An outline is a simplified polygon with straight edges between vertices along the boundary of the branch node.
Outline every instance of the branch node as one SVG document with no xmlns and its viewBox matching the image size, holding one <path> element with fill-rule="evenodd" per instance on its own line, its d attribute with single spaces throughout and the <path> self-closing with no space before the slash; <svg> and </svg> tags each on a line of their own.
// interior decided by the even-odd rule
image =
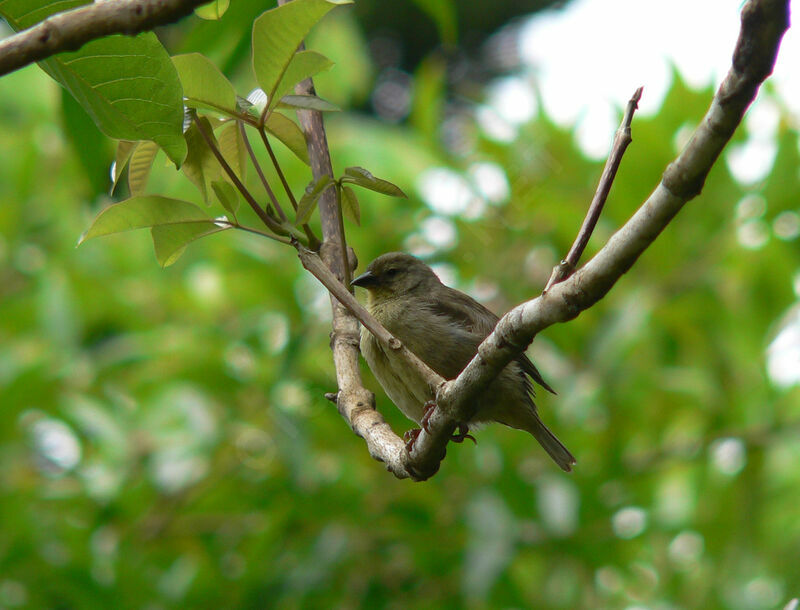
<svg viewBox="0 0 800 610">
<path fill-rule="evenodd" d="M 330 346 L 332 350 L 338 340 L 351 347 L 359 348 L 360 344 L 360 334 L 357 332 L 353 332 L 343 331 L 345 332 L 332 331 L 330 334 Z"/>
<path fill-rule="evenodd" d="M 559 264 L 554 267 L 550 277 L 542 294 L 546 294 L 552 286 L 565 280 L 575 271 L 575 266 L 565 260 L 561 260 Z"/>
<path fill-rule="evenodd" d="M 357 269 L 358 265 L 358 258 L 353 248 L 349 246 L 347 247 L 348 254 L 348 265 L 349 263 L 351 273 Z"/>
<path fill-rule="evenodd" d="M 543 292 L 544 294 L 556 284 L 562 282 L 573 273 L 596 226 L 612 185 L 623 156 L 628 146 L 632 141 L 631 132 L 631 124 L 634 113 L 642 96 L 643 87 L 638 87 L 626 106 L 620 126 L 615 135 L 609 155 L 594 196 L 575 240 L 564 260 L 554 268 L 550 278 Z"/>
</svg>

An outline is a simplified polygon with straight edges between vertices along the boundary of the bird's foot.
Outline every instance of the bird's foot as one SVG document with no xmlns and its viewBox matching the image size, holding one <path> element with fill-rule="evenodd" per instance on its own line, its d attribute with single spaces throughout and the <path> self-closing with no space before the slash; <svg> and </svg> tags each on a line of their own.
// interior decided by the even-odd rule
<svg viewBox="0 0 800 610">
<path fill-rule="evenodd" d="M 469 430 L 468 426 L 464 424 L 459 424 L 459 433 L 455 434 L 451 437 L 451 441 L 458 443 L 462 443 L 465 439 L 469 439 L 473 441 L 477 446 L 477 441 L 473 436 L 469 434 Z"/>
<path fill-rule="evenodd" d="M 429 432 L 428 425 L 430 418 L 437 406 L 435 401 L 427 401 L 423 406 L 423 415 L 420 421 L 421 428 L 427 432 Z"/>
<path fill-rule="evenodd" d="M 403 434 L 403 439 L 406 443 L 406 450 L 410 454 L 414 446 L 414 444 L 422 430 L 418 428 L 414 428 L 407 431 Z"/>
</svg>

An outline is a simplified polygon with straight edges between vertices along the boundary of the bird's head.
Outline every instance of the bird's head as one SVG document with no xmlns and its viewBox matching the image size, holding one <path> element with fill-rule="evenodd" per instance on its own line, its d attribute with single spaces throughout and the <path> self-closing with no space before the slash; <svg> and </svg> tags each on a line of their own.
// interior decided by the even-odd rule
<svg viewBox="0 0 800 610">
<path fill-rule="evenodd" d="M 366 271 L 351 282 L 352 285 L 365 288 L 372 298 L 385 299 L 427 290 L 440 284 L 439 279 L 430 267 L 418 259 L 408 254 L 397 252 L 391 252 L 378 257 L 367 266 Z"/>
</svg>

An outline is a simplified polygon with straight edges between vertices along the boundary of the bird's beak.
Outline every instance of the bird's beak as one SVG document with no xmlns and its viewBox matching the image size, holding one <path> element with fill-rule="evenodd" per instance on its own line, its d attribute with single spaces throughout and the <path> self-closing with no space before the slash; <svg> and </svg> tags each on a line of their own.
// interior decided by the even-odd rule
<svg viewBox="0 0 800 610">
<path fill-rule="evenodd" d="M 351 281 L 351 285 L 366 288 L 373 286 L 377 283 L 377 277 L 369 270 L 357 277 Z"/>
</svg>

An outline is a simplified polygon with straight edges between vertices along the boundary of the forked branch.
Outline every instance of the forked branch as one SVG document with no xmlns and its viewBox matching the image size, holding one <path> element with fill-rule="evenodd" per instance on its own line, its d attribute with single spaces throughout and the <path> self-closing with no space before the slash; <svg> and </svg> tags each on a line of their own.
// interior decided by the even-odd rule
<svg viewBox="0 0 800 610">
<path fill-rule="evenodd" d="M 611 150 L 594 196 L 583 223 L 573 244 L 565 259 L 555 266 L 544 290 L 545 293 L 554 285 L 564 280 L 574 272 L 586 246 L 596 226 L 612 185 L 623 156 L 632 139 L 631 134 L 631 124 L 634 112 L 638 107 L 638 103 L 642 95 L 643 88 L 639 87 L 628 102 L 621 124 L 615 135 Z"/>
<path fill-rule="evenodd" d="M 743 8 L 741 30 L 734 54 L 732 67 L 716 94 L 704 119 L 683 151 L 666 170 L 660 184 L 634 215 L 586 265 L 560 283 L 553 283 L 544 294 L 513 309 L 500 320 L 494 330 L 481 345 L 476 356 L 455 380 L 444 382 L 435 388 L 436 408 L 428 422 L 428 430 L 420 433 L 410 454 L 406 452 L 401 439 L 391 431 L 374 408 L 374 396 L 362 387 L 357 366 L 358 325 L 350 310 L 359 310 L 350 303 L 347 309 L 332 297 L 334 316 L 333 349 L 339 387 L 335 402 L 355 432 L 366 439 L 371 456 L 386 463 L 388 469 L 399 478 L 427 479 L 438 470 L 446 445 L 459 422 L 469 421 L 474 413 L 474 397 L 488 385 L 506 365 L 526 348 L 537 333 L 553 324 L 570 320 L 602 298 L 656 238 L 688 200 L 698 195 L 711 168 L 741 121 L 745 111 L 754 98 L 760 85 L 771 72 L 782 37 L 789 24 L 789 0 L 749 0 Z M 325 240 L 322 250 L 323 259 L 340 280 L 347 278 L 349 270 L 340 215 L 335 201 L 324 205 L 320 202 Z M 314 121 L 303 121 L 313 165 L 318 158 L 329 159 L 320 118 Z M 591 231 L 587 227 L 567 258 L 575 265 Z M 604 199 L 604 195 L 599 187 L 596 199 Z"/>
<path fill-rule="evenodd" d="M 453 421 L 469 421 L 472 414 L 471 398 L 488 385 L 505 366 L 528 346 L 536 334 L 551 325 L 572 319 L 601 299 L 633 264 L 688 201 L 698 195 L 711 168 L 741 121 L 746 110 L 755 97 L 760 85 L 772 71 L 782 37 L 789 25 L 789 0 L 749 0 L 742 9 L 740 33 L 733 56 L 733 65 L 720 86 L 705 117 L 682 152 L 667 168 L 659 185 L 633 216 L 584 267 L 546 293 L 511 310 L 499 321 L 494 330 L 481 345 L 476 356 L 455 380 L 446 382 L 437 395 L 438 408 L 429 421 L 430 436 L 423 431 L 417 439 L 409 465 L 419 472 L 435 471 L 439 439 L 450 431 Z"/>
</svg>

